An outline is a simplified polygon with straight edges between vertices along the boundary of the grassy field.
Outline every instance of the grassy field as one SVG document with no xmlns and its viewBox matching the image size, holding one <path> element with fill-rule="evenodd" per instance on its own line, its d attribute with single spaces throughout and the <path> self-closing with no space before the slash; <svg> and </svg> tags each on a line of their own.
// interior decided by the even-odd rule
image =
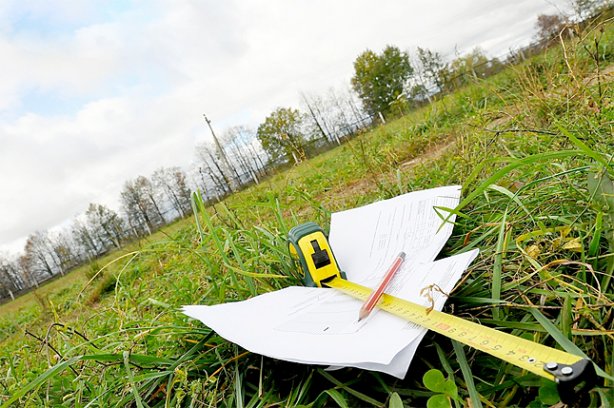
<svg viewBox="0 0 614 408">
<path fill-rule="evenodd" d="M 436 394 L 423 384 L 423 374 L 434 368 L 455 385 L 445 399 L 451 406 L 551 406 L 559 401 L 551 384 L 510 365 L 431 333 L 426 336 L 405 380 L 355 369 L 326 372 L 318 367 L 281 362 L 251 354 L 227 342 L 206 327 L 185 317 L 178 309 L 184 304 L 212 304 L 242 299 L 300 282 L 285 248 L 285 234 L 294 225 L 309 220 L 328 226 L 330 213 L 415 190 L 457 183 L 463 185 L 463 197 L 454 231 L 443 256 L 479 246 L 481 253 L 449 300 L 445 310 L 483 324 L 574 353 L 581 349 L 602 371 L 601 384 L 578 403 L 593 407 L 613 405 L 614 327 L 614 191 L 612 77 L 614 31 L 611 23 L 588 27 L 582 36 L 486 80 L 481 80 L 412 113 L 359 136 L 345 144 L 198 212 L 198 226 L 193 218 L 178 222 L 141 242 L 73 272 L 17 300 L 0 306 L 0 402 L 10 406 L 315 406 L 424 406 Z"/>
</svg>

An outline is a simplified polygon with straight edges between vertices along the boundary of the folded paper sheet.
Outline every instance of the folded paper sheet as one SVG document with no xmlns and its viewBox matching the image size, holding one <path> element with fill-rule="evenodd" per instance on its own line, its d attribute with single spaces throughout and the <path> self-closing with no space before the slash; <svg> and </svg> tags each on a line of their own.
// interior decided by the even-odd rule
<svg viewBox="0 0 614 408">
<path fill-rule="evenodd" d="M 374 311 L 365 321 L 357 322 L 357 315 L 362 303 L 332 289 L 320 288 L 290 287 L 243 301 L 210 306 L 184 306 L 184 313 L 203 322 L 224 338 L 253 352 L 274 358 L 303 363 L 329 365 L 333 368 L 350 366 L 379 371 L 403 378 L 426 330 L 382 311 Z M 399 251 L 404 250 L 409 256 L 386 293 L 441 310 L 446 300 L 445 294 L 451 290 L 477 254 L 476 250 L 440 260 L 433 261 L 451 234 L 452 224 L 442 224 L 442 219 L 448 215 L 444 208 L 453 208 L 458 204 L 460 192 L 458 185 L 411 193 L 355 209 L 333 214 L 331 221 L 330 243 L 341 269 L 345 271 L 349 280 L 373 287 L 377 285 L 386 268 Z M 423 288 L 431 288 L 426 297 L 420 293 Z"/>
</svg>

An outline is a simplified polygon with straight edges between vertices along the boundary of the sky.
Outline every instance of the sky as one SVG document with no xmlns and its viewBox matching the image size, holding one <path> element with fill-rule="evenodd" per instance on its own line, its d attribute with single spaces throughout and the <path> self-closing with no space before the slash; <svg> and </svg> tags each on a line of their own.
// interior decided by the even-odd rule
<svg viewBox="0 0 614 408">
<path fill-rule="evenodd" d="M 466 53 L 478 45 L 490 56 L 501 56 L 511 49 L 528 44 L 534 35 L 537 15 L 566 12 L 568 0 L 388 0 L 376 2 L 362 0 L 314 1 L 282 0 L 257 1 L 133 0 L 0 0 L 0 251 L 19 252 L 27 235 L 35 231 L 52 229 L 83 213 L 90 202 L 101 203 L 119 212 L 119 193 L 125 181 L 141 175 L 149 176 L 158 167 L 179 166 L 187 170 L 196 161 L 195 146 L 211 138 L 202 115 L 207 114 L 218 134 L 232 126 L 243 125 L 255 128 L 271 112 L 279 106 L 300 107 L 300 93 L 324 94 L 330 88 L 347 88 L 353 73 L 353 60 L 366 49 L 379 52 L 388 44 L 413 53 L 418 45 L 448 56 Z"/>
</svg>

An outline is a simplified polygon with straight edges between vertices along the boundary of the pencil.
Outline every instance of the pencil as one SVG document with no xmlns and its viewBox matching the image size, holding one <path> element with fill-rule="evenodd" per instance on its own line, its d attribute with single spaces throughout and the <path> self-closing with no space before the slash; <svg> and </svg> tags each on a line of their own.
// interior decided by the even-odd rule
<svg viewBox="0 0 614 408">
<path fill-rule="evenodd" d="M 376 289 L 371 293 L 361 308 L 359 314 L 358 321 L 360 321 L 368 316 L 380 299 L 384 292 L 384 291 L 391 281 L 396 272 L 400 269 L 400 267 L 404 261 L 406 256 L 405 252 L 401 251 L 395 259 L 393 263 L 388 270 L 385 275 L 383 279 Z"/>
</svg>

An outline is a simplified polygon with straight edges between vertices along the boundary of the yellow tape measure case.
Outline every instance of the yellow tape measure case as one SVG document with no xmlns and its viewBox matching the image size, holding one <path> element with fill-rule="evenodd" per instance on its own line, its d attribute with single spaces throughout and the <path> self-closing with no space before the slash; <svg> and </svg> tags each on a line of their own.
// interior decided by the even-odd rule
<svg viewBox="0 0 614 408">
<path fill-rule="evenodd" d="M 316 287 L 322 287 L 322 283 L 335 277 L 346 278 L 345 274 L 341 271 L 336 261 L 329 244 L 325 233 L 318 225 L 312 222 L 308 222 L 297 226 L 291 229 L 288 234 L 288 244 L 290 255 L 299 262 L 304 275 L 303 279 L 305 286 Z"/>
</svg>

